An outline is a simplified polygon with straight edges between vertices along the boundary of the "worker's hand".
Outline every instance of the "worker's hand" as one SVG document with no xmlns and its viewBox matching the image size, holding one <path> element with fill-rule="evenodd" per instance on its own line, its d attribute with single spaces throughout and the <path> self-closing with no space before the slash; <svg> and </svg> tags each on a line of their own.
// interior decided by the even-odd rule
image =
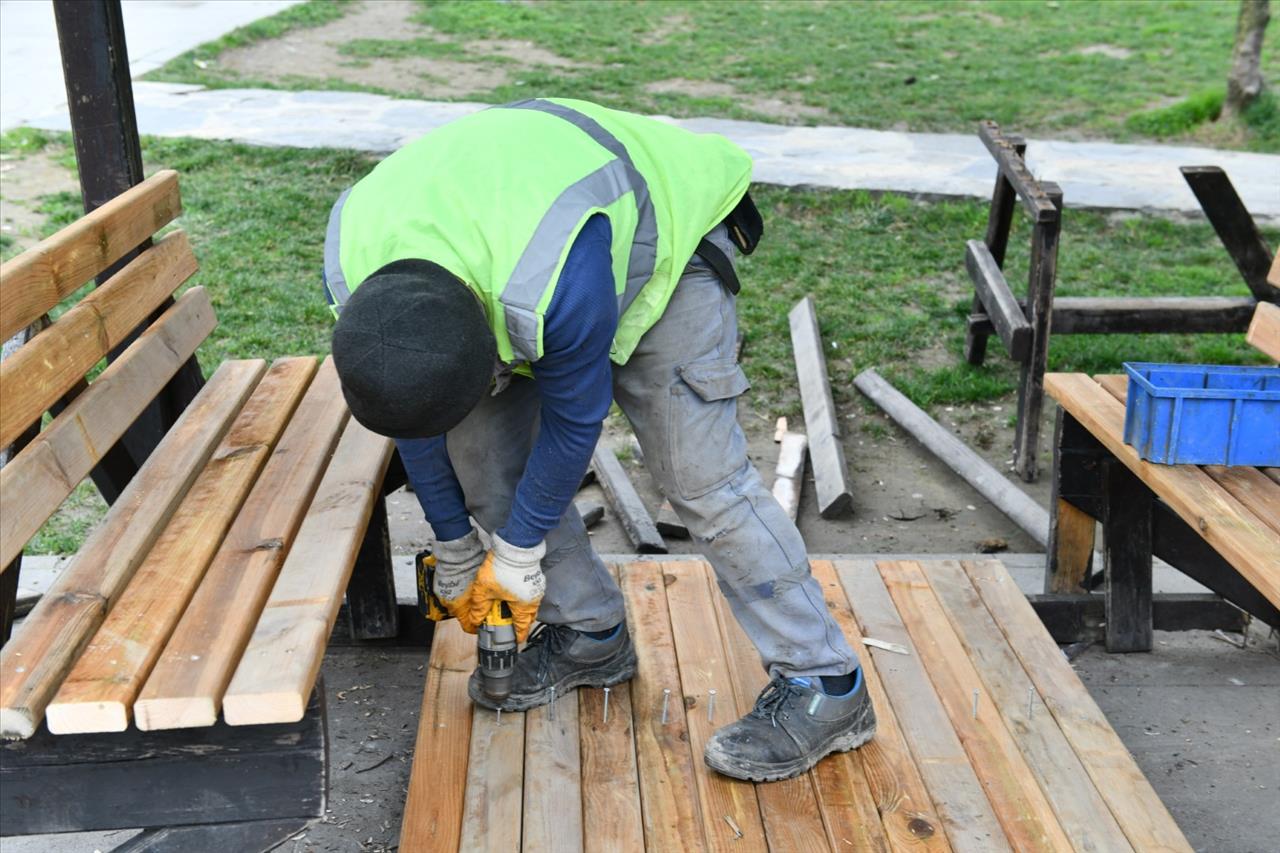
<svg viewBox="0 0 1280 853">
<path fill-rule="evenodd" d="M 541 568 L 541 560 L 545 553 L 545 542 L 529 548 L 517 547 L 506 542 L 495 533 L 492 537 L 493 546 L 479 569 L 470 600 L 470 620 L 475 626 L 481 624 L 491 609 L 493 602 L 507 602 L 512 614 L 517 639 L 520 643 L 525 640 L 536 617 L 538 607 L 545 590 L 545 578 Z"/>
<path fill-rule="evenodd" d="M 475 635 L 478 623 L 471 621 L 469 603 L 478 569 L 485 558 L 485 550 L 474 527 L 466 536 L 453 540 L 435 543 L 433 550 L 436 560 L 433 590 L 450 615 L 458 619 L 464 631 Z"/>
</svg>

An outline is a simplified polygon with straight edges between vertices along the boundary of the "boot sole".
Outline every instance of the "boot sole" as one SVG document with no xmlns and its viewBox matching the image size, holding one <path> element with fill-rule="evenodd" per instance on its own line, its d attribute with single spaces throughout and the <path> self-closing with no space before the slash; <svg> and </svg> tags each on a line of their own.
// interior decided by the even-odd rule
<svg viewBox="0 0 1280 853">
<path fill-rule="evenodd" d="M 750 762 L 734 761 L 728 758 L 704 753 L 704 760 L 707 765 L 721 774 L 741 780 L 755 782 L 771 782 L 792 778 L 808 771 L 820 761 L 832 754 L 847 752 L 862 746 L 873 738 L 876 728 L 873 724 L 869 729 L 838 736 L 831 741 L 824 750 L 814 752 L 790 762 L 778 764 L 761 764 Z"/>
<path fill-rule="evenodd" d="M 556 685 L 551 685 L 538 692 L 519 697 L 512 697 L 500 704 L 487 697 L 475 681 L 468 681 L 468 695 L 474 703 L 492 710 L 501 710 L 505 712 L 523 711 L 549 704 L 552 696 L 552 686 L 560 697 L 579 687 L 610 687 L 631 680 L 635 676 L 637 665 L 636 655 L 632 649 L 623 662 L 620 671 L 616 662 L 606 666 L 572 673 Z"/>
</svg>

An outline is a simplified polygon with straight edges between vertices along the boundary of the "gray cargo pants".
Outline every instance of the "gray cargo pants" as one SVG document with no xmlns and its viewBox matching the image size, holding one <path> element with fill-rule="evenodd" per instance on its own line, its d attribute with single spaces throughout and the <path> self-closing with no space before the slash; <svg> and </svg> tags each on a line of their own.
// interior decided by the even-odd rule
<svg viewBox="0 0 1280 853">
<path fill-rule="evenodd" d="M 705 262 L 696 255 L 683 275 L 661 320 L 643 337 L 627 364 L 613 367 L 614 396 L 638 438 L 649 471 L 716 572 L 719 587 L 771 676 L 842 675 L 856 667 L 856 658 L 827 609 L 820 587 L 810 574 L 803 539 L 748 460 L 745 437 L 737 421 L 737 398 L 749 385 L 733 354 L 737 331 L 735 300 Z M 449 455 L 465 494 L 469 511 L 484 529 L 492 531 L 504 525 L 537 430 L 539 401 L 535 382 L 519 377 L 501 394 L 485 398 L 445 439 Z M 619 623 L 625 616 L 623 596 L 602 561 L 593 551 L 580 516 L 572 503 L 557 528 L 548 534 L 543 564 L 547 586 L 538 619 L 583 630 L 602 630 Z M 708 236 L 733 259 L 735 250 L 721 225 Z"/>
</svg>

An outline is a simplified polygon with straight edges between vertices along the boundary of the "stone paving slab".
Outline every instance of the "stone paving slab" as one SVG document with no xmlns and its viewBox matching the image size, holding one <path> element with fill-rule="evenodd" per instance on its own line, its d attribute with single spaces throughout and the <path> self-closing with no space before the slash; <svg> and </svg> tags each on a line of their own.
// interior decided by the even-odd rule
<svg viewBox="0 0 1280 853">
<path fill-rule="evenodd" d="M 143 82 L 134 84 L 140 130 L 145 134 L 231 140 L 262 145 L 346 148 L 385 153 L 448 121 L 486 107 L 478 103 L 417 101 L 364 93 L 238 89 L 211 90 L 192 85 Z M 755 180 L 771 184 L 893 191 L 932 197 L 990 197 L 995 174 L 994 163 L 975 135 L 912 133 L 833 127 L 800 127 L 711 118 L 663 119 L 695 131 L 722 133 L 746 149 L 755 161 Z M 1060 183 L 1068 207 L 1197 213 L 1200 209 L 1177 169 L 1183 165 L 1219 165 L 1228 172 L 1250 211 L 1260 220 L 1280 219 L 1280 156 L 1192 147 L 1029 140 L 1028 161 L 1035 175 Z M 67 115 L 55 111 L 31 121 L 36 127 L 67 130 Z"/>
</svg>

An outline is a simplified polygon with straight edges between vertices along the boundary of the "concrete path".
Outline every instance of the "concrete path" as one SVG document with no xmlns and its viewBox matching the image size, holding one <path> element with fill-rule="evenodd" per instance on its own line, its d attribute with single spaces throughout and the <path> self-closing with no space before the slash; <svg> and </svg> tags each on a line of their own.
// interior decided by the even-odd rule
<svg viewBox="0 0 1280 853">
<path fill-rule="evenodd" d="M 51 0 L 0 0 L 0 131 L 22 124 L 35 115 L 65 109 L 66 98 Z M 173 57 L 257 19 L 276 13 L 302 0 L 122 0 L 131 72 L 136 77 L 157 68 Z"/>
<path fill-rule="evenodd" d="M 146 134 L 232 140 L 263 145 L 347 148 L 386 153 L 431 129 L 487 105 L 416 101 L 363 93 L 234 89 L 209 90 L 189 84 L 137 83 L 135 93 L 140 129 Z M 993 161 L 974 134 L 906 133 L 835 127 L 799 127 L 710 118 L 667 119 L 695 131 L 722 133 L 746 149 L 756 161 L 755 180 L 771 184 L 885 190 L 928 196 L 990 198 L 995 172 Z M 1280 219 L 1280 156 L 1191 147 L 1030 140 L 1028 160 L 1035 174 L 1060 183 L 1068 206 L 1198 213 L 1199 207 L 1177 169 L 1183 165 L 1218 165 L 1227 170 L 1250 211 L 1260 219 Z M 65 112 L 52 112 L 33 119 L 35 127 L 67 129 Z"/>
</svg>

